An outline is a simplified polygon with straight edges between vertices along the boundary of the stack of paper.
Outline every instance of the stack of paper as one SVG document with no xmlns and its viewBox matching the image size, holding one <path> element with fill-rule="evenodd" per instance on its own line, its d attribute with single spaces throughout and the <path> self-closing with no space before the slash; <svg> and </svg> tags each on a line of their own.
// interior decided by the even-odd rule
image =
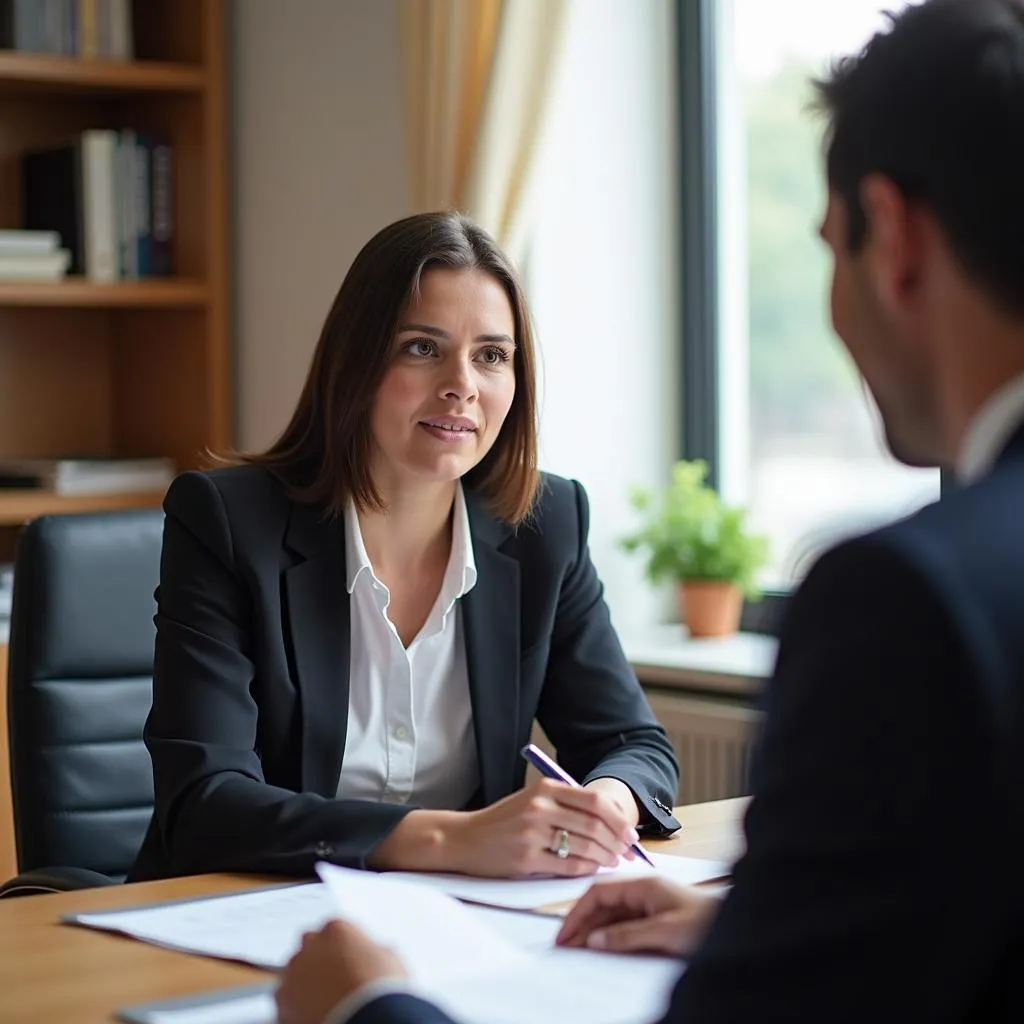
<svg viewBox="0 0 1024 1024">
<path fill-rule="evenodd" d="M 116 931 L 162 946 L 205 955 L 244 961 L 264 968 L 281 969 L 299 947 L 303 933 L 318 928 L 331 917 L 341 917 L 359 926 L 377 941 L 394 949 L 405 964 L 413 990 L 437 1003 L 462 1024 L 583 1024 L 644 1024 L 659 1018 L 682 967 L 678 960 L 659 957 L 630 957 L 554 947 L 559 918 L 498 908 L 531 908 L 577 898 L 596 882 L 653 873 L 683 883 L 722 878 L 728 866 L 717 862 L 654 855 L 657 871 L 635 861 L 594 878 L 495 880 L 459 876 L 355 871 L 324 864 L 318 867 L 323 883 L 278 886 L 239 894 L 119 911 L 75 915 L 68 920 L 90 927 Z M 122 1020 L 152 1024 L 271 1024 L 274 1019 L 272 989 L 254 989 L 226 998 L 123 1010 Z"/>
<path fill-rule="evenodd" d="M 593 884 L 654 874 L 680 885 L 691 885 L 725 878 L 729 873 L 730 865 L 725 862 L 655 854 L 649 854 L 657 869 L 653 869 L 638 859 L 631 862 L 623 861 L 617 868 L 600 870 L 596 875 L 578 878 L 548 878 L 492 879 L 459 875 L 404 872 L 389 873 L 389 878 L 409 881 L 440 890 L 461 900 L 493 906 L 534 910 L 579 899 Z"/>
<path fill-rule="evenodd" d="M 573 1024 L 648 1024 L 662 1016 L 671 988 L 681 972 L 681 964 L 674 959 L 624 957 L 552 946 L 559 922 L 550 920 L 546 948 L 530 951 L 506 937 L 467 906 L 438 891 L 382 874 L 367 879 L 363 873 L 323 864 L 318 869 L 337 905 L 338 915 L 358 925 L 375 940 L 394 949 L 406 967 L 414 990 L 442 1007 L 457 1020 L 477 1024 Z"/>
</svg>

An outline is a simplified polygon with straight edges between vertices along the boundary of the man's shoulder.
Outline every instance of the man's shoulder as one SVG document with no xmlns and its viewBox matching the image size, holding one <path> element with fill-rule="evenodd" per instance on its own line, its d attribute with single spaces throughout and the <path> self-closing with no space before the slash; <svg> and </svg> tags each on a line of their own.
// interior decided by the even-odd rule
<svg viewBox="0 0 1024 1024">
<path fill-rule="evenodd" d="M 959 646 L 985 675 L 997 664 L 1006 666 L 1014 688 L 1024 686 L 1024 636 L 1018 583 L 1024 576 L 1024 470 L 1024 466 L 997 471 L 977 484 L 947 493 L 942 499 L 889 525 L 838 544 L 817 560 L 799 589 L 787 621 L 802 628 L 824 616 L 836 629 L 848 626 L 865 637 L 888 636 L 887 643 L 935 644 L 943 637 Z"/>
<path fill-rule="evenodd" d="M 979 572 L 985 573 L 997 566 L 1024 568 L 1024 462 L 1000 467 L 986 478 L 967 487 L 950 489 L 942 498 L 879 528 L 847 538 L 824 552 L 813 565 L 814 570 L 841 564 L 870 566 L 876 559 L 929 569 L 933 572 L 974 575 Z"/>
<path fill-rule="evenodd" d="M 984 587 L 993 581 L 995 574 L 1013 573 L 1024 579 L 1024 462 L 1000 467 L 985 478 L 967 487 L 952 489 L 937 501 L 867 537 L 868 542 L 886 546 L 916 564 L 929 567 L 936 576 L 947 577 L 960 588 Z"/>
</svg>

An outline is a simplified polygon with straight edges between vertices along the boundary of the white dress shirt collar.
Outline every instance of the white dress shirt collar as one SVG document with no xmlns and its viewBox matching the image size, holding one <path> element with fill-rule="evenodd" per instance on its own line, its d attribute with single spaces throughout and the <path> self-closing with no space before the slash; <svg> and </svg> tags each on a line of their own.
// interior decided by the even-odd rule
<svg viewBox="0 0 1024 1024">
<path fill-rule="evenodd" d="M 346 582 L 349 592 L 349 692 L 344 757 L 337 790 L 338 798 L 408 803 L 427 808 L 458 809 L 468 804 L 480 781 L 460 598 L 475 585 L 477 576 L 467 509 L 460 485 L 453 504 L 451 550 L 441 585 L 424 623 L 409 643 L 404 643 L 390 617 L 391 593 L 373 571 L 364 545 L 354 504 L 346 507 Z"/>
<path fill-rule="evenodd" d="M 451 551 L 441 589 L 445 615 L 450 610 L 455 601 L 473 589 L 478 579 L 467 508 L 461 483 L 457 483 L 453 506 L 452 541 Z M 352 594 L 358 578 L 364 571 L 376 578 L 363 542 L 355 503 L 350 499 L 345 509 L 346 582 L 348 593 Z"/>
<path fill-rule="evenodd" d="M 972 420 L 965 435 L 956 464 L 956 475 L 959 483 L 966 485 L 975 482 L 988 473 L 1016 430 L 1024 423 L 1024 373 L 1012 379 L 995 391 L 983 405 Z"/>
</svg>

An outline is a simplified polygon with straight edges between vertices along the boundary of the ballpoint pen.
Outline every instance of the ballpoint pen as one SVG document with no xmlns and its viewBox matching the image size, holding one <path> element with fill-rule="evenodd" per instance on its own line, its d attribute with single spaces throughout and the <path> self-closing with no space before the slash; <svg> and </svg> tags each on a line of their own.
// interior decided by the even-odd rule
<svg viewBox="0 0 1024 1024">
<path fill-rule="evenodd" d="M 578 782 L 574 779 L 538 747 L 532 743 L 523 747 L 520 752 L 522 757 L 530 763 L 546 777 L 554 779 L 574 788 L 582 788 Z M 633 843 L 631 848 L 646 863 L 653 868 L 655 866 L 652 860 L 638 843 Z"/>
</svg>

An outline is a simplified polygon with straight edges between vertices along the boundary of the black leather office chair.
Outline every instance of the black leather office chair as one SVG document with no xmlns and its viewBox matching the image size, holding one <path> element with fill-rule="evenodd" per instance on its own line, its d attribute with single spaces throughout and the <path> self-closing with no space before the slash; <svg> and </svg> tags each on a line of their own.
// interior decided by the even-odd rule
<svg viewBox="0 0 1024 1024">
<path fill-rule="evenodd" d="M 153 808 L 152 766 L 141 736 L 151 701 L 155 603 L 164 516 L 159 509 L 42 517 L 29 523 L 20 534 L 16 551 L 9 659 L 8 711 L 13 807 L 19 876 L 0 887 L 0 898 L 122 882 L 139 848 Z"/>
</svg>

